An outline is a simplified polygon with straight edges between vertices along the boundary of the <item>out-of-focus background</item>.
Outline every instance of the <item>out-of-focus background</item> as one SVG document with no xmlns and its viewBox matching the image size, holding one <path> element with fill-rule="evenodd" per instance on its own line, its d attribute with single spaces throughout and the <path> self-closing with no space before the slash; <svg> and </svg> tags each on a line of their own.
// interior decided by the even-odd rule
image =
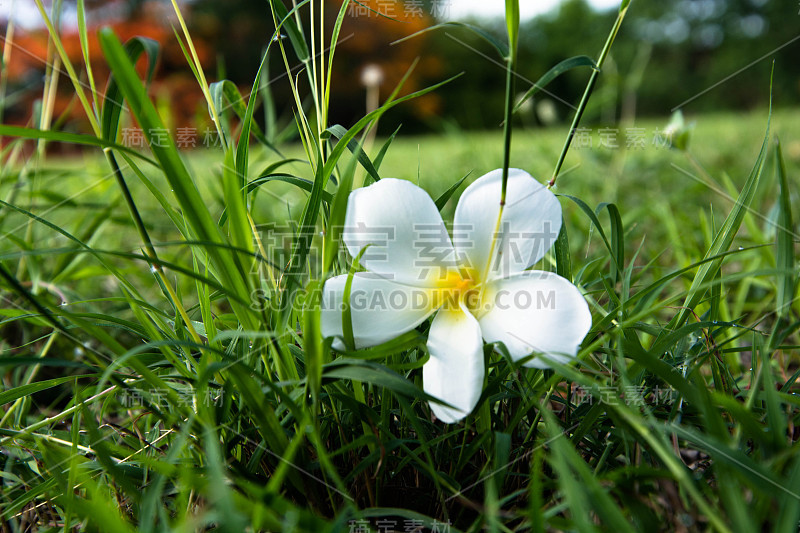
<svg viewBox="0 0 800 533">
<path fill-rule="evenodd" d="M 769 72 L 775 60 L 773 99 L 779 108 L 800 104 L 800 4 L 795 0 L 664 0 L 656 2 L 634 1 L 583 123 L 612 123 L 627 116 L 665 116 L 678 106 L 689 114 L 715 110 L 749 110 L 769 103 Z M 384 133 L 402 122 L 405 133 L 497 128 L 503 112 L 503 65 L 493 49 L 471 33 L 452 25 L 393 45 L 398 40 L 439 22 L 456 20 L 472 23 L 504 39 L 503 2 L 463 0 L 371 0 L 349 6 L 342 29 L 335 60 L 330 122 L 350 125 L 365 113 L 368 85 L 377 85 L 384 99 L 417 57 L 419 62 L 403 92 L 410 92 L 463 71 L 460 79 L 392 111 L 392 120 L 383 122 Z M 210 126 L 205 104 L 172 29 L 178 25 L 171 3 L 165 0 L 86 0 L 87 18 L 93 29 L 110 24 L 124 40 L 138 34 L 160 41 L 162 52 L 151 90 L 171 128 L 189 128 L 197 138 L 186 146 L 201 146 L 201 136 Z M 197 0 L 179 2 L 210 80 L 229 79 L 247 91 L 274 28 L 267 0 Z M 523 20 L 517 90 L 522 93 L 554 64 L 573 55 L 597 56 L 613 22 L 618 3 L 607 0 L 522 1 Z M 3 123 L 34 125 L 48 64 L 62 68 L 48 53 L 48 35 L 34 0 L 0 0 L 0 35 L 3 52 L 4 99 L 0 105 Z M 518 113 L 519 127 L 533 128 L 566 122 L 587 81 L 588 71 L 579 69 L 560 77 Z M 54 113 L 64 131 L 89 131 L 82 110 L 76 105 L 68 77 L 62 75 Z M 267 77 L 279 120 L 292 121 L 292 100 L 281 55 L 275 53 Z M 59 23 L 68 55 L 75 64 L 82 63 L 75 2 L 63 0 Z M 90 39 L 90 59 L 97 80 L 105 80 L 107 74 L 97 41 Z M 326 14 L 332 27 L 342 0 L 326 0 Z M 302 68 L 296 59 L 288 57 L 295 74 Z"/>
</svg>

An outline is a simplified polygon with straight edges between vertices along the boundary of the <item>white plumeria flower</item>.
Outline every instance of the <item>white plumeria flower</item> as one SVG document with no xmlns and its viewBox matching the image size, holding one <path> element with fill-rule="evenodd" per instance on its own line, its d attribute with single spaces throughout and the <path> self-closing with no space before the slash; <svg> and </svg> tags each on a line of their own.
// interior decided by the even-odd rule
<svg viewBox="0 0 800 533">
<path fill-rule="evenodd" d="M 487 173 L 466 188 L 457 205 L 451 241 L 436 205 L 425 191 L 408 181 L 388 178 L 350 193 L 342 239 L 353 257 L 364 251 L 360 263 L 367 271 L 354 274 L 350 291 L 350 310 L 354 348 L 359 349 L 379 345 L 413 329 L 437 311 L 430 328 L 427 342 L 430 358 L 423 367 L 423 387 L 426 393 L 452 406 L 430 403 L 436 418 L 451 424 L 467 416 L 475 407 L 481 395 L 485 373 L 483 343 L 503 342 L 513 360 L 527 359 L 524 366 L 548 368 L 550 360 L 565 364 L 576 356 L 580 344 L 591 327 L 591 315 L 584 297 L 571 282 L 551 272 L 526 270 L 539 261 L 554 244 L 561 227 L 561 208 L 556 196 L 523 170 L 510 169 L 507 187 L 508 202 L 500 213 L 502 169 Z M 333 347 L 344 352 L 343 302 L 348 275 L 330 278 L 324 285 L 321 328 L 324 337 L 335 337 Z"/>
</svg>

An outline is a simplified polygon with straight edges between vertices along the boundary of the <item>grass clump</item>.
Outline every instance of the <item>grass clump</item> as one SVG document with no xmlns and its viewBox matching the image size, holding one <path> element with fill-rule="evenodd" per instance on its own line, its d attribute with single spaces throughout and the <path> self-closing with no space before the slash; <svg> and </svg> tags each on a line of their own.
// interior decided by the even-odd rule
<svg viewBox="0 0 800 533">
<path fill-rule="evenodd" d="M 0 364 L 3 368 L 1 443 L 3 454 L 2 519 L 9 530 L 190 531 L 380 531 L 639 530 L 796 531 L 800 515 L 800 460 L 797 440 L 798 316 L 792 176 L 797 170 L 797 111 L 699 118 L 688 148 L 566 148 L 563 131 L 524 132 L 511 139 L 509 98 L 505 133 L 382 139 L 370 148 L 365 142 L 378 119 L 391 121 L 390 108 L 431 89 L 401 97 L 403 88 L 349 129 L 326 122 L 336 36 L 348 4 L 344 1 L 332 34 L 326 36 L 321 3 L 307 0 L 290 9 L 278 0 L 270 2 L 278 30 L 264 56 L 286 61 L 288 46 L 304 65 L 311 97 L 308 105 L 292 73 L 299 146 L 275 146 L 275 133 L 256 124 L 260 73 L 248 97 L 223 81 L 207 84 L 186 31 L 177 32 L 224 141 L 220 150 L 183 156 L 171 138 L 141 154 L 119 144 L 120 121 L 132 116 L 145 132 L 163 131 L 164 124 L 133 64 L 144 54 L 153 65 L 158 47 L 144 39 L 122 44 L 109 29 L 99 39 L 112 73 L 104 94 L 85 95 L 80 72 L 63 53 L 51 24 L 51 40 L 94 126 L 92 135 L 72 135 L 53 128 L 0 126 L 0 135 L 14 138 L 2 156 L 16 162 L 24 140 L 72 142 L 103 152 L 76 163 L 46 159 L 43 150 L 25 164 L 5 164 L 0 172 Z M 340 242 L 348 194 L 361 183 L 389 176 L 419 181 L 451 217 L 459 179 L 512 163 L 547 181 L 564 153 L 558 184 L 566 227 L 542 268 L 555 270 L 584 290 L 594 321 L 575 364 L 545 371 L 522 367 L 504 356 L 503 346 L 486 346 L 487 379 L 478 407 L 462 424 L 447 425 L 434 420 L 420 384 L 428 322 L 382 346 L 338 354 L 320 332 L 317 299 L 324 280 L 353 268 Z M 510 70 L 516 60 L 514 2 L 509 1 L 509 47 L 497 47 Z M 778 130 L 787 143 L 781 151 L 769 132 Z M 656 122 L 638 125 L 655 132 Z"/>
</svg>

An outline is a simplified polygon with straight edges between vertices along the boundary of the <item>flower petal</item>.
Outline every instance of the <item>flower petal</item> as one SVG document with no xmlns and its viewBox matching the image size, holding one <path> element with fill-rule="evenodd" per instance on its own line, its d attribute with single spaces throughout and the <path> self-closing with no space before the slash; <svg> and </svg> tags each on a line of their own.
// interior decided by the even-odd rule
<svg viewBox="0 0 800 533">
<path fill-rule="evenodd" d="M 515 361 L 533 354 L 541 354 L 560 363 L 566 363 L 576 356 L 581 342 L 591 328 L 591 314 L 585 299 L 576 287 L 567 280 L 553 273 L 538 271 L 529 271 L 489 283 L 485 289 L 479 321 L 484 339 L 488 342 L 502 341 Z M 549 368 L 549 363 L 544 359 L 537 357 L 525 363 L 528 367 Z"/>
<path fill-rule="evenodd" d="M 369 273 L 355 273 L 350 294 L 350 310 L 355 348 L 360 349 L 378 345 L 394 338 L 416 327 L 435 311 L 435 295 L 428 289 L 398 284 Z M 346 348 L 343 339 L 343 299 L 348 275 L 341 275 L 327 280 L 323 288 L 321 311 L 321 329 L 323 337 L 336 337 L 333 344 L 334 348 L 341 351 Z"/>
<path fill-rule="evenodd" d="M 369 271 L 396 282 L 420 286 L 432 286 L 455 265 L 455 252 L 443 221 L 431 197 L 422 189 L 408 181 L 388 178 L 354 191 L 349 196 L 343 239 L 351 255 L 355 257 L 365 246 L 370 245 L 361 260 L 361 264 Z"/>
<path fill-rule="evenodd" d="M 441 309 L 432 322 L 427 343 L 431 357 L 423 367 L 423 388 L 426 393 L 452 405 L 455 409 L 434 403 L 429 404 L 437 418 L 447 423 L 452 423 L 464 418 L 474 409 L 481 395 L 485 373 L 483 351 L 483 344 L 479 325 L 476 319 L 462 307 L 454 310 Z"/>
<path fill-rule="evenodd" d="M 509 177 L 507 185 L 507 202 L 504 208 L 501 222 L 498 226 L 502 180 L 502 168 L 490 172 L 475 181 L 463 193 L 456 208 L 453 232 L 453 238 L 459 257 L 477 271 L 481 279 L 486 280 L 502 278 L 514 273 L 522 272 L 536 263 L 545 255 L 557 239 L 561 225 L 561 207 L 554 194 L 524 171 L 519 169 L 509 169 Z M 498 244 L 495 248 L 491 264 L 488 269 L 490 252 L 496 235 Z"/>
</svg>

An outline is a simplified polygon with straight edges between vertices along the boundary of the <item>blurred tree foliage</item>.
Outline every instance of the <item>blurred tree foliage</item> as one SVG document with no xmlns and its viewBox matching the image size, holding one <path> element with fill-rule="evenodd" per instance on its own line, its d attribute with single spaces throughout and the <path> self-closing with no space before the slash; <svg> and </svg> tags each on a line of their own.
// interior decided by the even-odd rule
<svg viewBox="0 0 800 533">
<path fill-rule="evenodd" d="M 769 73 L 775 60 L 773 93 L 776 106 L 800 104 L 800 33 L 800 6 L 796 0 L 634 0 L 584 119 L 607 124 L 636 115 L 668 115 L 674 107 L 683 106 L 688 113 L 722 109 L 740 110 L 766 105 L 769 97 Z M 424 98 L 395 108 L 382 122 L 382 131 L 392 131 L 402 122 L 405 131 L 457 128 L 461 129 L 498 128 L 502 117 L 504 74 L 504 60 L 478 36 L 452 25 L 394 45 L 395 41 L 435 24 L 437 16 L 446 18 L 451 0 L 362 0 L 361 4 L 350 3 L 341 32 L 334 68 L 331 123 L 352 124 L 365 113 L 367 92 L 361 76 L 367 66 L 377 66 L 382 73 L 381 100 L 385 99 L 413 62 L 420 59 L 403 92 L 407 93 L 459 73 L 465 75 Z M 268 0 L 194 0 L 181 2 L 211 79 L 229 78 L 247 91 L 274 28 Z M 140 33 L 162 41 L 163 54 L 154 88 L 172 102 L 167 108 L 176 110 L 171 122 L 178 125 L 199 121 L 205 109 L 170 27 L 175 22 L 169 5 L 146 0 L 86 0 L 92 27 L 111 22 L 124 37 Z M 614 21 L 615 11 L 596 12 L 583 0 L 566 0 L 557 10 L 522 23 L 517 89 L 521 94 L 553 65 L 573 55 L 597 56 Z M 526 125 L 568 120 L 590 74 L 585 67 L 559 78 L 519 113 L 519 122 Z M 20 37 L 21 44 L 38 53 L 28 54 L 40 63 L 17 53 L 8 66 L 12 84 L 35 78 L 46 53 L 46 35 L 39 30 Z M 293 104 L 280 54 L 274 49 L 268 78 L 278 112 L 291 121 Z M 470 21 L 505 39 L 505 23 L 499 19 Z M 328 33 L 343 0 L 325 0 Z M 71 28 L 64 37 L 76 62 L 81 60 L 76 31 Z M 296 78 L 303 84 L 306 79 L 287 45 Z M 92 42 L 92 62 L 102 72 L 102 60 Z M 66 108 L 72 95 L 67 90 L 59 108 Z M 19 109 L 18 122 L 31 112 Z M 65 0 L 66 9 L 74 9 L 74 1 Z M 174 95 L 183 96 L 177 104 Z"/>
<path fill-rule="evenodd" d="M 612 122 L 627 114 L 668 115 L 674 107 L 685 104 L 687 112 L 727 109 L 747 109 L 768 103 L 770 70 L 775 60 L 774 96 L 776 105 L 796 105 L 800 100 L 800 38 L 796 42 L 800 7 L 795 0 L 664 0 L 653 2 L 634 0 L 585 119 Z M 504 62 L 484 41 L 462 28 L 446 27 L 392 47 L 390 42 L 434 23 L 433 14 L 447 15 L 440 1 L 404 2 L 389 0 L 371 0 L 368 5 L 399 20 L 395 21 L 365 12 L 352 3 L 341 36 L 354 35 L 342 44 L 337 58 L 333 120 L 351 124 L 364 110 L 364 90 L 357 75 L 366 64 L 377 63 L 388 73 L 381 92 L 384 97 L 417 54 L 423 59 L 408 90 L 463 72 L 463 76 L 427 100 L 392 111 L 391 119 L 384 122 L 385 131 L 402 121 L 405 130 L 454 127 L 470 129 L 498 127 L 502 116 Z M 583 0 L 567 0 L 557 10 L 525 22 L 521 31 L 518 91 L 523 92 L 557 62 L 574 55 L 597 56 L 614 21 L 615 11 L 596 12 Z M 273 26 L 267 0 L 197 0 L 193 24 L 213 41 L 224 58 L 228 77 L 243 85 L 251 78 Z M 530 124 L 567 119 L 581 94 L 590 73 L 585 69 L 571 72 L 554 81 L 531 105 L 521 111 L 521 123 Z M 504 40 L 503 20 L 470 20 Z M 342 0 L 329 0 L 331 24 Z M 421 15 L 408 16 L 412 9 Z"/>
<path fill-rule="evenodd" d="M 365 68 L 377 66 L 381 72 L 380 89 L 381 101 L 389 95 L 414 62 L 418 60 L 413 73 L 405 84 L 402 94 L 410 93 L 441 77 L 441 55 L 428 47 L 428 35 L 398 44 L 394 42 L 434 24 L 430 2 L 403 2 L 392 0 L 360 0 L 360 4 L 350 3 L 347 9 L 336 50 L 333 74 L 330 117 L 331 123 L 352 124 L 365 114 L 366 90 L 362 78 Z M 192 33 L 201 37 L 218 51 L 220 68 L 219 77 L 225 77 L 243 86 L 251 83 L 262 56 L 275 27 L 267 0 L 199 0 L 193 2 Z M 441 97 L 436 94 L 430 94 L 411 103 L 393 114 L 393 125 L 400 121 L 417 127 L 441 113 Z M 293 105 L 280 52 L 273 46 L 270 58 L 270 90 L 283 108 Z M 326 43 L 342 4 L 342 0 L 325 0 Z M 302 73 L 300 63 L 291 53 L 291 45 L 285 40 L 289 63 L 302 88 L 308 77 Z M 304 18 L 306 35 L 310 35 L 308 21 Z M 302 8 L 301 13 L 306 16 L 308 9 Z M 291 1 L 284 4 L 291 9 Z"/>
<path fill-rule="evenodd" d="M 611 122 L 626 114 L 668 115 L 674 107 L 685 105 L 687 113 L 725 109 L 743 110 L 766 105 L 769 99 L 769 79 L 773 59 L 775 63 L 773 94 L 776 106 L 787 106 L 800 104 L 800 63 L 797 58 L 800 47 L 800 7 L 796 0 L 662 0 L 658 2 L 634 1 L 602 74 L 585 120 Z M 464 30 L 450 29 L 437 33 L 430 47 L 446 59 L 444 76 L 461 71 L 466 73 L 458 83 L 442 88 L 443 115 L 463 128 L 497 127 L 502 116 L 503 90 L 502 63 L 490 47 Z M 599 13 L 592 10 L 584 0 L 568 0 L 557 10 L 524 23 L 521 31 L 518 91 L 523 92 L 551 67 L 562 60 L 575 55 L 598 56 L 616 15 L 614 10 Z M 576 105 L 590 73 L 579 69 L 555 80 L 530 108 L 523 122 L 548 121 L 541 111 L 554 108 L 556 116 L 563 120 L 572 115 L 569 104 Z M 501 38 L 504 34 L 503 21 L 471 21 L 485 27 Z M 556 106 L 541 106 L 544 100 L 551 100 Z"/>
<path fill-rule="evenodd" d="M 146 0 L 86 0 L 88 35 L 88 59 L 99 90 L 103 90 L 109 72 L 106 61 L 101 52 L 96 30 L 105 25 L 112 26 L 123 42 L 139 35 L 161 43 L 157 74 L 150 87 L 151 93 L 164 113 L 168 127 L 199 126 L 197 118 L 205 112 L 202 93 L 196 83 L 172 29 L 178 23 L 170 4 Z M 41 103 L 50 38 L 44 26 L 27 29 L 16 28 L 8 62 L 1 71 L 8 83 L 8 93 L 14 97 L 0 103 L 4 108 L 3 119 L 5 123 L 35 125 Z M 74 88 L 63 71 L 53 103 L 54 115 L 67 131 L 88 132 L 90 128 L 83 109 L 77 104 Z M 64 1 L 60 36 L 66 54 L 73 65 L 83 65 L 84 61 L 77 24 L 68 21 L 76 15 L 76 2 Z M 213 66 L 214 52 L 202 39 L 195 42 L 199 59 L 206 68 Z M 147 59 L 142 57 L 138 63 L 140 75 L 145 76 Z M 64 146 L 69 151 L 75 147 Z"/>
</svg>

